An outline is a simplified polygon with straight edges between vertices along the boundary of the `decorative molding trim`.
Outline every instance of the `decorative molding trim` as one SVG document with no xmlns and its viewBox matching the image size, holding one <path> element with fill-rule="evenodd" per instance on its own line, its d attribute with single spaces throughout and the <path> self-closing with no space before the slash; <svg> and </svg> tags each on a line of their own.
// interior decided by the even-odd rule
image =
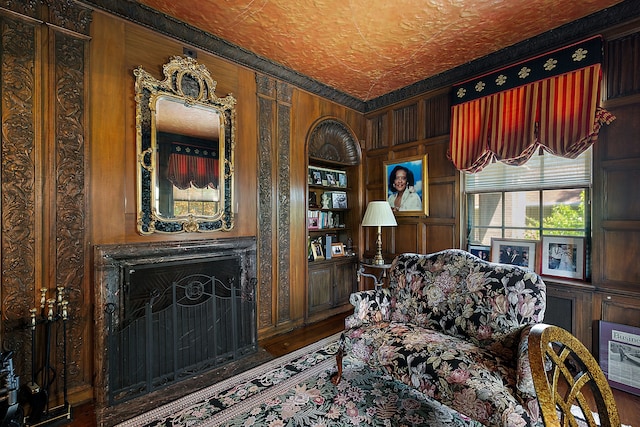
<svg viewBox="0 0 640 427">
<path fill-rule="evenodd" d="M 5 0 L 0 8 L 3 8 L 27 17 L 35 19 L 38 17 L 39 5 L 41 4 L 41 0 Z"/>
<path fill-rule="evenodd" d="M 610 27 L 640 16 L 640 11 L 635 0 L 626 0 L 621 3 L 532 38 L 503 49 L 492 54 L 368 101 L 363 101 L 328 86 L 265 58 L 261 57 L 230 43 L 135 2 L 126 2 L 119 0 L 81 0 L 87 4 L 176 39 L 200 48 L 213 54 L 287 82 L 312 93 L 363 113 L 371 112 L 436 89 L 448 86 L 475 76 L 519 61 L 531 56 L 595 34 Z"/>
<path fill-rule="evenodd" d="M 89 37 L 90 25 L 92 18 L 92 13 L 90 9 L 82 7 L 74 0 L 40 0 L 46 3 L 49 9 L 49 22 L 55 25 Z"/>
<path fill-rule="evenodd" d="M 549 31 L 460 66 L 366 102 L 365 113 L 377 110 L 427 92 L 452 85 L 499 68 L 506 66 L 563 46 L 598 33 L 627 21 L 640 17 L 640 10 L 636 0 L 626 0 L 618 4 L 562 26 L 554 30 Z"/>
<path fill-rule="evenodd" d="M 83 3 L 117 16 L 198 48 L 217 56 L 297 86 L 305 90 L 350 108 L 360 111 L 364 111 L 365 103 L 358 99 L 268 59 L 260 56 L 220 38 L 189 25 L 167 15 L 135 2 L 118 0 L 81 0 Z"/>
</svg>

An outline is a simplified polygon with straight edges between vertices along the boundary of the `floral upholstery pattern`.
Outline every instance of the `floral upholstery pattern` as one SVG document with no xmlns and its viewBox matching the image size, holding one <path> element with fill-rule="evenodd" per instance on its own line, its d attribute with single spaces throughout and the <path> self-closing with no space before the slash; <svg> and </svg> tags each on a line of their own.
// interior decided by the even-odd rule
<svg viewBox="0 0 640 427">
<path fill-rule="evenodd" d="M 356 309 L 346 320 L 341 345 L 343 351 L 374 366 L 383 368 L 397 379 L 419 390 L 428 396 L 485 425 L 513 427 L 542 424 L 528 361 L 527 337 L 531 326 L 543 321 L 546 304 L 546 287 L 537 274 L 516 266 L 490 263 L 461 250 L 451 249 L 427 255 L 404 254 L 397 257 L 391 266 L 389 288 L 354 293 L 350 300 Z"/>
</svg>

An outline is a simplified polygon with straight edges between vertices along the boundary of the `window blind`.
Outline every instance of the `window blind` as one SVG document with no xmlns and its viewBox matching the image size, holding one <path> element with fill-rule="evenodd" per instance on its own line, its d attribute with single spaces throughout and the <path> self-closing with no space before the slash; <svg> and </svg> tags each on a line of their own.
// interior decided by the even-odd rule
<svg viewBox="0 0 640 427">
<path fill-rule="evenodd" d="M 592 149 L 591 147 L 574 159 L 570 159 L 552 155 L 547 153 L 532 156 L 528 162 L 520 166 L 511 166 L 498 161 L 488 165 L 481 171 L 474 174 L 464 173 L 465 192 L 470 193 L 477 193 L 501 191 L 514 191 L 587 187 L 591 187 L 592 165 Z"/>
</svg>

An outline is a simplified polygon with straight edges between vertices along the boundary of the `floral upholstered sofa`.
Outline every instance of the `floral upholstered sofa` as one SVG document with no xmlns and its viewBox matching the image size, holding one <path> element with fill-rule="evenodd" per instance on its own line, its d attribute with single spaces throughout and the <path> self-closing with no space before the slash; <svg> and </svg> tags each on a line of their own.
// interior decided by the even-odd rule
<svg viewBox="0 0 640 427">
<path fill-rule="evenodd" d="M 337 384 L 342 374 L 342 356 L 346 354 L 388 371 L 393 377 L 419 390 L 426 395 L 471 418 L 489 426 L 513 426 L 542 425 L 529 365 L 527 339 L 531 325 L 542 322 L 546 305 L 546 287 L 538 275 L 517 266 L 488 263 L 463 250 L 451 249 L 427 255 L 403 254 L 394 259 L 389 275 L 389 288 L 352 293 L 350 300 L 355 307 L 354 314 L 347 318 L 338 356 L 338 372 L 332 380 Z"/>
</svg>

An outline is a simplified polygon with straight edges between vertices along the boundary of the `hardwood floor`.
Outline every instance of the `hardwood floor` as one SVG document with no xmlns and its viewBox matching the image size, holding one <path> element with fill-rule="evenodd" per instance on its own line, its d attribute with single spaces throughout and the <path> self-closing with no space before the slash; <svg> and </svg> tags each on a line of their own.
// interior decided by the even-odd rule
<svg viewBox="0 0 640 427">
<path fill-rule="evenodd" d="M 330 336 L 344 329 L 344 315 L 338 315 L 324 321 L 298 329 L 286 334 L 260 341 L 260 346 L 266 350 L 275 357 L 278 357 L 301 348 L 318 340 Z M 613 389 L 616 402 L 622 423 L 635 427 L 640 427 L 640 397 L 619 390 Z M 85 404 L 73 409 L 73 420 L 70 425 L 81 427 L 96 427 L 94 408 L 92 404 Z"/>
</svg>

